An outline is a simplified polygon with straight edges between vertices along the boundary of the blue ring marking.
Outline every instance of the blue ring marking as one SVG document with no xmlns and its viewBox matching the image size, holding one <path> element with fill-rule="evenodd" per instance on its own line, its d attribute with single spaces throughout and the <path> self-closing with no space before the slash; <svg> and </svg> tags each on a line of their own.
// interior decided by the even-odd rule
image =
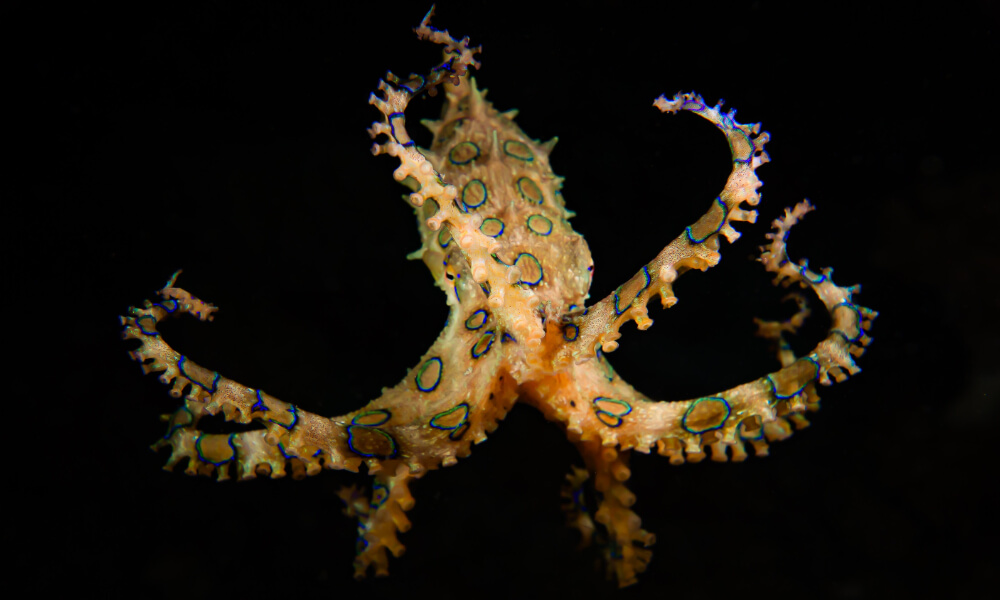
<svg viewBox="0 0 1000 600">
<path fill-rule="evenodd" d="M 364 534 L 365 530 L 359 527 L 358 532 L 358 536 L 356 540 L 356 545 L 355 549 L 356 555 L 360 555 L 368 548 L 369 542 L 365 539 Z M 366 515 L 368 513 L 362 513 Z"/>
<path fill-rule="evenodd" d="M 507 155 L 525 162 L 534 162 L 534 155 L 530 147 L 523 143 L 517 140 L 505 140 L 502 146 L 503 152 Z M 524 148 L 528 155 L 527 157 L 513 153 L 508 148 L 508 144 L 516 144 L 521 146 Z"/>
<path fill-rule="evenodd" d="M 394 120 L 398 118 L 405 118 L 405 114 L 402 112 L 394 112 L 386 116 L 388 123 L 390 127 L 391 135 L 394 140 L 398 142 L 398 139 L 395 130 Z"/>
<path fill-rule="evenodd" d="M 519 195 L 527 202 L 533 204 L 540 205 L 544 203 L 544 194 L 540 186 L 535 181 L 530 178 L 525 176 L 526 177 L 521 177 L 516 181 L 516 185 Z M 536 200 L 527 193 L 522 186 L 526 180 L 538 193 L 538 199 Z"/>
<path fill-rule="evenodd" d="M 387 486 L 377 481 L 373 483 L 372 498 L 371 507 L 381 507 L 387 500 L 389 496 L 389 491 Z M 380 495 L 382 499 L 379 499 Z"/>
<path fill-rule="evenodd" d="M 210 389 L 200 382 L 196 380 L 191 376 L 186 373 L 183 366 L 186 361 L 186 356 L 182 355 L 178 361 L 178 369 L 181 375 L 193 383 L 209 393 L 214 394 L 217 390 L 217 383 L 221 377 L 218 373 L 213 371 L 213 376 L 212 388 Z"/>
<path fill-rule="evenodd" d="M 437 237 L 439 245 L 443 248 L 447 248 L 451 243 L 453 239 L 450 235 L 450 231 L 446 228 L 442 228 Z M 447 241 L 442 241 L 442 237 L 446 235 L 448 236 Z"/>
<path fill-rule="evenodd" d="M 492 217 L 488 217 L 490 218 L 486 218 L 480 226 L 480 230 L 483 234 L 493 238 L 496 238 L 503 234 L 505 226 L 502 220 Z M 492 234 L 486 233 L 482 228 L 490 221 L 494 221 L 500 223 L 500 230 L 496 234 Z M 496 258 L 495 254 L 493 258 Z"/>
<path fill-rule="evenodd" d="M 349 449 L 357 455 L 367 458 L 377 458 L 384 459 L 397 457 L 398 451 L 398 447 L 393 437 L 388 433 L 376 427 L 372 427 L 361 425 L 350 425 L 347 429 L 349 435 L 347 442 Z M 362 452 L 355 448 L 354 443 L 354 430 L 355 428 L 376 433 L 388 440 L 392 448 L 391 454 L 387 454 L 366 453 Z"/>
<path fill-rule="evenodd" d="M 599 363 L 604 367 L 605 371 L 605 376 L 609 381 L 613 381 L 615 374 L 615 372 L 613 368 L 610 364 L 603 352 L 598 348 L 595 352 Z"/>
<path fill-rule="evenodd" d="M 495 335 L 495 331 L 488 331 L 481 336 L 473 346 L 471 349 L 471 354 L 472 358 L 477 359 L 489 351 L 493 343 Z M 476 350 L 484 340 L 487 340 L 485 349 L 477 354 Z"/>
<path fill-rule="evenodd" d="M 176 430 L 194 424 L 194 415 L 187 406 L 183 406 L 179 409 L 185 412 L 189 415 L 190 419 L 187 423 L 179 423 L 175 422 L 169 429 L 166 435 L 162 436 L 164 440 L 168 440 L 173 434 Z"/>
<path fill-rule="evenodd" d="M 741 136 L 746 143 L 750 148 L 749 156 L 745 159 L 741 159 L 736 156 L 733 150 L 735 146 L 731 141 L 729 144 L 733 162 L 739 164 L 750 165 L 753 157 L 757 150 L 755 145 L 749 135 L 739 128 L 735 120 L 732 118 L 735 114 L 735 109 L 731 109 L 731 113 L 722 114 L 722 125 L 718 125 L 727 135 L 727 142 L 730 134 Z"/>
<path fill-rule="evenodd" d="M 505 331 L 501 338 L 501 342 L 512 341 L 510 342 L 517 343 L 517 341 L 513 336 L 506 332 Z"/>
<path fill-rule="evenodd" d="M 821 368 L 818 362 L 810 356 L 805 356 L 796 361 L 806 360 L 812 363 L 816 368 L 816 375 L 811 379 L 800 386 L 794 393 L 786 395 L 781 395 L 777 392 L 777 388 L 772 376 L 774 374 L 768 374 L 766 377 L 771 388 L 772 394 L 778 400 L 787 400 L 799 395 L 810 382 L 817 380 L 821 372 Z"/>
<path fill-rule="evenodd" d="M 159 336 L 160 334 L 155 329 L 155 326 L 157 322 L 156 318 L 151 315 L 143 315 L 145 316 L 138 317 L 134 320 L 137 327 L 138 327 L 142 334 L 149 336 Z M 153 328 L 150 332 L 146 330 L 142 323 L 142 321 L 150 318 L 153 322 Z"/>
<path fill-rule="evenodd" d="M 705 397 L 695 400 L 687 410 L 682 419 L 682 427 L 691 434 L 700 434 L 722 428 L 725 424 L 731 414 L 731 408 L 727 401 L 721 397 Z M 687 419 L 698 404 L 707 401 L 716 402 L 720 402 L 725 406 L 726 410 L 725 416 L 718 425 L 704 429 L 698 430 L 694 430 L 688 427 L 687 423 Z"/>
<path fill-rule="evenodd" d="M 564 340 L 571 342 L 576 340 L 579 335 L 579 327 L 574 324 L 569 324 L 563 328 L 563 334 Z"/>
<path fill-rule="evenodd" d="M 456 145 L 449 151 L 448 158 L 451 163 L 457 166 L 467 165 L 481 156 L 481 152 L 478 146 L 474 143 L 470 141 L 463 141 Z M 462 147 L 468 147 L 470 146 L 475 150 L 475 154 L 469 158 L 463 161 L 456 161 L 453 156 L 456 150 Z"/>
<path fill-rule="evenodd" d="M 438 357 L 433 357 L 424 362 L 424 363 L 418 372 L 415 377 L 415 382 L 418 389 L 423 392 L 430 392 L 436 389 L 440 382 L 443 372 L 443 361 Z M 433 384 L 427 387 L 424 387 L 421 377 L 432 362 L 436 362 L 438 365 L 438 374 Z"/>
<path fill-rule="evenodd" d="M 633 407 L 627 402 L 619 399 L 609 397 L 599 396 L 593 399 L 592 404 L 596 417 L 605 425 L 614 428 L 619 427 L 623 422 L 623 418 L 633 411 Z M 604 409 L 599 408 L 598 402 L 608 402 L 622 406 L 625 408 L 624 412 L 618 413 L 613 413 Z"/>
<path fill-rule="evenodd" d="M 280 441 L 278 444 L 278 448 L 284 459 L 289 460 L 293 458 L 299 458 L 296 456 L 290 455 L 286 452 L 284 447 L 282 443 Z"/>
<path fill-rule="evenodd" d="M 171 314 L 178 309 L 179 305 L 176 299 L 168 299 L 159 303 L 154 303 L 153 306 L 158 306 L 162 308 Z M 168 308 L 167 304 L 171 304 L 172 306 Z"/>
<path fill-rule="evenodd" d="M 297 408 L 293 404 L 289 404 L 290 408 L 289 412 L 291 412 L 293 418 L 291 423 L 287 425 L 273 419 L 268 419 L 269 422 L 277 424 L 285 428 L 286 430 L 290 431 L 297 425 L 298 419 Z"/>
<path fill-rule="evenodd" d="M 454 71 L 451 65 L 455 58 L 456 57 L 450 57 L 449 59 L 443 62 L 439 65 L 432 68 L 432 72 L 436 71 L 443 70 L 450 72 Z M 436 29 L 430 28 L 434 31 L 441 31 Z"/>
<path fill-rule="evenodd" d="M 715 200 L 722 208 L 723 212 L 723 217 L 719 224 L 714 231 L 710 232 L 700 239 L 695 239 L 692 233 L 691 226 L 686 227 L 685 231 L 689 241 L 694 244 L 699 244 L 705 241 L 709 237 L 718 233 L 723 227 L 726 224 L 728 216 L 728 210 L 726 204 L 722 201 L 720 197 L 716 197 Z"/>
<path fill-rule="evenodd" d="M 821 283 L 826 280 L 826 276 L 821 274 L 819 275 L 817 280 L 812 280 L 806 272 L 808 268 L 808 259 L 803 259 L 802 264 L 798 266 L 800 273 L 805 280 L 809 283 L 815 285 Z"/>
<path fill-rule="evenodd" d="M 460 205 L 457 199 L 453 199 L 452 202 L 453 206 L 460 212 L 464 214 L 468 214 L 468 207 L 464 203 L 464 202 Z"/>
<path fill-rule="evenodd" d="M 638 290 L 634 298 L 628 302 L 628 306 L 645 291 L 651 285 L 651 277 L 648 271 L 648 265 L 644 265 L 641 271 L 643 274 L 645 279 L 645 283 L 642 288 Z M 613 292 L 614 300 L 614 307 L 616 316 L 619 316 L 625 312 L 628 308 L 619 308 L 620 299 L 619 294 L 623 286 L 621 286 Z"/>
<path fill-rule="evenodd" d="M 831 315 L 839 308 L 843 307 L 849 309 L 855 313 L 856 325 L 858 331 L 857 335 L 852 338 L 840 329 L 832 329 L 830 333 L 835 333 L 841 335 L 845 341 L 852 343 L 857 342 L 861 337 L 863 330 L 861 323 L 862 321 L 862 316 L 856 304 L 846 301 L 837 304 L 829 310 Z"/>
<path fill-rule="evenodd" d="M 464 426 L 468 424 L 468 417 L 470 408 L 468 404 L 463 402 L 450 409 L 437 414 L 430 419 L 429 424 L 433 428 L 441 430 L 449 431 L 453 434 Z M 437 423 L 438 420 L 448 416 L 459 410 L 464 411 L 461 420 L 453 426 L 442 426 Z"/>
<path fill-rule="evenodd" d="M 760 423 L 760 427 L 756 430 L 756 435 L 751 435 L 746 432 L 746 428 L 742 420 L 739 425 L 737 430 L 741 439 L 750 440 L 759 440 L 763 438 L 764 434 L 764 426 L 763 422 Z"/>
<path fill-rule="evenodd" d="M 466 183 L 463 187 L 461 195 L 462 203 L 469 209 L 474 209 L 479 207 L 486 203 L 489 197 L 488 190 L 484 182 L 479 179 L 473 179 Z M 469 190 L 469 186 L 473 184 L 479 184 L 482 190 L 483 196 L 482 200 L 475 204 L 473 204 L 466 202 L 466 194 Z"/>
<path fill-rule="evenodd" d="M 453 282 L 453 286 L 457 301 L 461 302 L 459 291 L 458 283 L 457 279 Z"/>
<path fill-rule="evenodd" d="M 251 412 L 268 412 L 270 409 L 266 406 L 261 395 L 262 391 L 258 389 L 256 392 L 257 403 L 254 404 L 251 408 Z"/>
<path fill-rule="evenodd" d="M 491 288 L 488 282 L 484 282 L 479 284 L 481 289 L 487 297 L 489 297 L 491 293 Z"/>
<path fill-rule="evenodd" d="M 537 234 L 535 235 L 547 236 L 552 233 L 553 227 L 551 220 L 544 216 L 539 214 L 534 214 L 529 216 L 526 222 L 526 225 L 531 232 Z M 537 222 L 539 220 L 543 221 L 547 228 L 544 233 L 540 230 L 536 230 L 532 225 L 533 222 Z"/>
<path fill-rule="evenodd" d="M 426 82 L 425 78 L 418 74 L 411 74 L 410 79 L 417 78 L 420 80 L 420 84 L 416 88 L 412 88 L 405 84 L 401 84 L 398 86 L 404 89 L 412 95 L 417 93 L 423 87 Z"/>
<path fill-rule="evenodd" d="M 856 342 L 859 338 L 851 339 L 846 333 L 839 329 L 831 329 L 830 332 L 831 335 L 837 335 L 841 337 L 845 343 L 852 343 Z"/>
<path fill-rule="evenodd" d="M 514 262 L 516 266 L 521 259 L 521 258 L 525 256 L 534 261 L 538 268 L 539 272 L 537 280 L 533 281 L 528 281 L 522 278 L 518 283 L 523 283 L 530 286 L 536 286 L 544 279 L 544 270 L 539 260 L 531 254 L 526 252 L 523 252 L 518 254 Z"/>
<path fill-rule="evenodd" d="M 453 441 L 457 441 L 463 437 L 465 433 L 469 430 L 471 426 L 470 423 L 466 422 L 461 425 L 457 428 L 448 434 L 448 438 Z"/>
<path fill-rule="evenodd" d="M 384 409 L 374 409 L 357 415 L 352 420 L 352 425 L 356 425 L 366 427 L 374 427 L 382 425 L 391 419 L 392 415 L 391 411 Z M 359 423 L 358 420 L 373 414 L 380 414 L 384 417 L 377 422 L 367 423 Z"/>
<path fill-rule="evenodd" d="M 478 330 L 484 326 L 489 316 L 487 312 L 483 309 L 478 309 L 469 316 L 465 321 L 465 327 L 469 330 Z M 470 325 L 470 321 L 477 317 L 477 315 L 481 315 L 481 319 L 478 324 L 474 326 Z"/>
<path fill-rule="evenodd" d="M 214 462 L 206 459 L 203 455 L 201 448 L 201 441 L 205 434 L 203 433 L 197 437 L 195 443 L 195 447 L 199 460 L 206 463 L 211 464 L 217 467 L 226 464 L 235 460 L 236 456 L 236 449 L 233 443 L 233 439 L 236 434 L 234 433 L 230 434 L 227 439 L 227 443 L 230 447 L 232 451 L 232 456 L 225 460 L 217 462 Z"/>
</svg>

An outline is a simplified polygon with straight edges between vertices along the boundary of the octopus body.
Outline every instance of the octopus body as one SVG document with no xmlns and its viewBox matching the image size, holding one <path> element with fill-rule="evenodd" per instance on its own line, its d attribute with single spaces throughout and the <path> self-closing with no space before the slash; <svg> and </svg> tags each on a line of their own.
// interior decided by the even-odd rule
<svg viewBox="0 0 1000 600">
<path fill-rule="evenodd" d="M 479 49 L 429 26 L 430 12 L 416 30 L 418 36 L 444 46 L 444 60 L 427 75 L 401 78 L 388 74 L 370 100 L 383 115 L 371 128 L 375 154 L 387 154 L 401 161 L 393 176 L 411 190 L 407 200 L 416 210 L 423 247 L 410 257 L 423 259 L 451 310 L 445 329 L 403 380 L 357 411 L 331 418 L 321 417 L 192 362 L 165 343 L 156 325 L 170 315 L 185 313 L 210 321 L 217 308 L 176 287 L 176 273 L 159 292 L 160 298 L 122 316 L 125 339 L 138 339 L 142 346 L 131 353 L 147 373 L 156 371 L 184 406 L 167 416 L 168 431 L 152 448 L 171 447 L 168 470 L 185 460 L 187 474 L 217 474 L 218 479 L 317 474 L 324 468 L 358 471 L 363 463 L 374 478 L 371 496 L 352 486 L 340 491 L 347 513 L 360 521 L 355 575 L 388 574 L 388 552 L 398 557 L 404 549 L 396 534 L 411 527 L 405 513 L 415 503 L 407 485 L 432 470 L 453 465 L 494 430 L 516 402 L 529 404 L 560 425 L 581 453 L 586 469 L 572 468 L 563 493 L 569 524 L 579 529 L 584 543 L 601 540 L 609 573 L 623 586 L 633 583 L 649 562 L 654 539 L 631 509 L 636 497 L 626 488 L 630 452 L 657 452 L 677 464 L 705 459 L 743 461 L 750 447 L 757 456 L 807 422 L 801 413 L 819 408 L 816 384 L 828 385 L 860 371 L 853 361 L 870 341 L 866 332 L 877 313 L 852 301 L 859 288 L 834 285 L 829 268 L 818 272 L 785 256 L 788 229 L 814 207 L 804 200 L 777 220 L 759 259 L 777 282 L 811 289 L 832 316 L 829 334 L 807 355 L 796 358 L 782 336 L 795 331 L 809 313 L 803 296 L 794 296 L 801 310 L 787 322 L 758 322 L 759 334 L 774 341 L 782 368 L 741 386 L 685 401 L 659 402 L 642 395 L 614 372 L 605 355 L 618 347 L 619 327 L 632 320 L 641 331 L 651 326 L 646 303 L 657 296 L 665 309 L 677 302 L 671 284 L 689 269 L 705 270 L 718 263 L 721 238 L 736 242 L 735 222 L 755 221 L 760 185 L 755 170 L 769 159 L 763 148 L 769 137 L 758 124 L 744 125 L 693 93 L 658 98 L 653 105 L 664 112 L 690 111 L 712 122 L 727 137 L 734 167 L 722 192 L 708 203 L 707 212 L 605 299 L 586 305 L 594 265 L 585 240 L 571 228 L 559 178 L 550 170 L 549 155 L 556 140 L 541 143 L 526 136 L 514 121 L 515 111 L 497 112 L 468 73 Z M 405 108 L 416 95 L 444 90 L 442 119 L 423 123 L 434 133 L 430 148 L 418 148 L 406 133 Z M 263 427 L 229 435 L 201 433 L 197 424 L 204 415 L 221 413 L 229 420 Z M 586 508 L 582 488 L 592 484 L 597 510 Z"/>
</svg>

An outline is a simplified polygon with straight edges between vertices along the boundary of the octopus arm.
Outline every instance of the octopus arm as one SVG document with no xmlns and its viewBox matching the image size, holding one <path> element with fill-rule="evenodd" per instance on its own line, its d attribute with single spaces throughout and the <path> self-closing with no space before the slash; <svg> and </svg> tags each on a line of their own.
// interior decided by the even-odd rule
<svg viewBox="0 0 1000 600">
<path fill-rule="evenodd" d="M 488 432 L 492 432 L 516 401 L 516 383 L 501 371 L 502 356 L 494 319 L 482 308 L 465 315 L 455 306 L 445 331 L 401 382 L 359 410 L 330 419 L 316 415 L 198 365 L 168 345 L 156 327 L 165 317 L 187 313 L 207 322 L 218 308 L 175 286 L 178 271 L 159 292 L 160 302 L 146 301 L 143 308 L 130 308 L 129 315 L 121 317 L 125 339 L 138 339 L 142 345 L 130 355 L 142 364 L 143 372 L 161 372 L 160 381 L 171 386 L 170 394 L 179 398 L 187 391 L 182 408 L 161 418 L 169 424 L 166 434 L 152 446 L 154 450 L 171 447 L 166 471 L 187 458 L 187 474 L 217 475 L 218 480 L 230 479 L 230 464 L 235 465 L 238 479 L 252 479 L 260 473 L 283 478 L 288 466 L 296 478 L 317 474 L 324 468 L 357 471 L 363 462 L 375 478 L 370 501 L 352 486 L 339 492 L 347 505 L 344 513 L 359 518 L 359 553 L 354 566 L 359 578 L 372 566 L 379 575 L 387 572 L 387 551 L 398 557 L 405 550 L 395 534 L 411 527 L 404 513 L 415 504 L 407 484 L 430 470 L 453 464 L 470 453 L 472 444 L 484 441 Z M 203 416 L 220 413 L 236 423 L 264 425 L 264 429 L 228 434 L 207 434 L 197 428 Z"/>
<path fill-rule="evenodd" d="M 762 184 L 755 174 L 755 169 L 769 160 L 763 147 L 769 138 L 768 132 L 760 132 L 760 124 L 745 125 L 734 121 L 735 111 L 721 112 L 722 101 L 710 108 L 699 95 L 677 93 L 671 101 L 661 95 L 653 104 L 663 112 L 691 111 L 712 122 L 724 133 L 730 146 L 733 168 L 724 188 L 713 201 L 707 212 L 668 245 L 650 262 L 645 265 L 629 280 L 574 320 L 580 331 L 575 343 L 566 346 L 556 358 L 561 365 L 569 361 L 580 362 L 594 356 L 597 348 L 610 353 L 618 347 L 619 329 L 625 322 L 634 321 L 639 330 L 649 329 L 653 322 L 648 316 L 647 304 L 654 295 L 659 295 L 663 307 L 668 308 L 678 302 L 671 286 L 678 276 L 691 269 L 706 270 L 719 262 L 720 234 L 733 244 L 740 235 L 731 225 L 736 221 L 756 222 L 756 210 L 743 210 L 742 203 L 755 207 L 761 198 L 757 191 Z"/>
<path fill-rule="evenodd" d="M 784 323 L 758 321 L 759 334 L 778 342 L 778 356 L 783 368 L 751 382 L 700 398 L 671 402 L 653 402 L 616 375 L 599 350 L 596 359 L 584 362 L 552 376 L 533 391 L 533 397 L 547 399 L 538 406 L 550 418 L 564 423 L 569 433 L 585 441 L 599 440 L 601 445 L 648 452 L 654 448 L 676 463 L 701 460 L 710 447 L 713 460 L 727 460 L 727 447 L 734 461 L 745 459 L 744 442 L 754 446 L 758 454 L 766 453 L 766 440 L 782 439 L 791 433 L 790 425 L 804 427 L 807 423 L 800 413 L 819 407 L 815 383 L 826 386 L 860 372 L 854 361 L 871 341 L 867 333 L 878 312 L 854 303 L 852 296 L 860 291 L 859 286 L 841 287 L 832 282 L 832 268 L 817 273 L 809 269 L 806 259 L 796 264 L 787 259 L 785 245 L 789 229 L 814 207 L 804 200 L 774 222 L 775 233 L 767 234 L 772 243 L 764 248 L 760 259 L 767 270 L 776 274 L 775 283 L 811 288 L 830 314 L 831 325 L 826 337 L 804 356 L 796 358 L 783 339 L 783 332 L 794 332 L 808 312 L 804 301 L 799 295 L 800 311 Z M 556 394 L 557 384 L 575 392 L 575 397 Z"/>
<path fill-rule="evenodd" d="M 809 424 L 802 413 L 820 408 L 816 384 L 829 385 L 861 371 L 853 362 L 871 341 L 867 333 L 877 312 L 853 303 L 853 294 L 860 291 L 857 286 L 842 287 L 832 283 L 832 268 L 815 274 L 803 259 L 798 265 L 788 261 L 785 246 L 789 229 L 813 207 L 805 200 L 774 222 L 775 233 L 767 234 L 772 243 L 764 248 L 760 259 L 768 270 L 776 274 L 775 283 L 811 288 L 831 314 L 831 326 L 826 337 L 808 354 L 797 359 L 784 339 L 784 333 L 794 333 L 810 312 L 802 295 L 794 293 L 788 296 L 799 304 L 799 311 L 785 322 L 758 321 L 758 334 L 774 341 L 782 368 L 756 380 L 700 398 L 671 402 L 657 402 L 640 393 L 617 375 L 599 349 L 594 359 L 573 365 L 566 370 L 527 385 L 523 400 L 539 409 L 549 419 L 561 423 L 583 457 L 586 469 L 573 468 L 563 492 L 569 524 L 580 530 L 583 545 L 597 538 L 602 542 L 609 573 L 623 586 L 633 584 L 651 556 L 646 548 L 654 542 L 653 536 L 640 528 L 640 518 L 630 509 L 636 498 L 624 485 L 630 476 L 627 459 L 631 450 L 649 453 L 654 449 L 673 463 L 698 462 L 710 455 L 713 461 L 744 461 L 748 444 L 759 457 L 768 454 L 768 442 L 782 440 Z M 586 506 L 582 487 L 590 478 L 599 504 L 595 513 Z M 595 521 L 603 526 L 603 534 L 596 529 Z"/>
<path fill-rule="evenodd" d="M 463 316 L 456 306 L 444 332 L 402 381 L 360 410 L 334 419 L 348 429 L 350 450 L 364 457 L 375 480 L 370 500 L 352 486 L 341 490 L 340 495 L 347 505 L 345 514 L 357 517 L 359 522 L 358 556 L 355 561 L 355 576 L 361 579 L 372 566 L 378 576 L 388 574 L 388 552 L 397 557 L 405 550 L 395 533 L 409 529 L 410 523 L 404 514 L 415 503 L 407 488 L 408 482 L 431 470 L 452 465 L 470 453 L 472 444 L 485 441 L 487 433 L 494 431 L 517 399 L 516 383 L 502 368 L 502 353 L 494 320 L 480 309 Z"/>
<path fill-rule="evenodd" d="M 172 452 L 165 469 L 170 470 L 183 459 L 188 458 L 188 474 L 209 474 L 217 470 L 219 480 L 229 479 L 230 464 L 236 466 L 238 478 L 248 479 L 263 471 L 269 471 L 272 478 L 284 476 L 285 464 L 290 461 L 295 475 L 314 475 L 324 467 L 357 471 L 362 461 L 348 447 L 348 433 L 342 424 L 304 410 L 260 390 L 244 385 L 196 363 L 170 346 L 156 328 L 162 320 L 173 315 L 190 314 L 203 321 L 213 320 L 216 307 L 175 286 L 179 270 L 158 293 L 161 298 L 156 302 L 146 300 L 142 308 L 130 307 L 128 316 L 119 317 L 124 328 L 123 338 L 140 340 L 142 346 L 129 353 L 132 359 L 140 362 L 144 373 L 160 372 L 159 381 L 171 386 L 170 395 L 176 398 L 184 397 L 185 403 L 177 412 L 160 417 L 169 424 L 167 434 L 153 446 L 154 451 L 170 445 Z M 197 429 L 198 422 L 206 414 L 214 415 L 222 412 L 227 421 L 262 425 L 264 429 L 224 435 L 203 433 Z"/>
</svg>

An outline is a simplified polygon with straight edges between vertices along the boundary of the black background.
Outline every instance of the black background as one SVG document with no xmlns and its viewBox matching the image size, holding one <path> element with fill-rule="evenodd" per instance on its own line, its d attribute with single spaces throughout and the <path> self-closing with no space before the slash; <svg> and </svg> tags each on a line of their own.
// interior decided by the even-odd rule
<svg viewBox="0 0 1000 600">
<path fill-rule="evenodd" d="M 864 284 L 857 301 L 881 312 L 859 376 L 825 391 L 812 427 L 742 465 L 706 463 L 675 468 L 658 455 L 633 457 L 631 486 L 644 527 L 658 535 L 654 559 L 638 585 L 618 593 L 592 566 L 592 554 L 573 552 L 576 534 L 563 526 L 558 489 L 576 454 L 556 427 L 522 406 L 469 459 L 417 481 L 406 556 L 391 560 L 389 579 L 352 580 L 354 522 L 342 516 L 335 489 L 366 477 L 331 471 L 311 479 L 222 483 L 159 470 L 166 457 L 146 449 L 164 431 L 156 416 L 177 406 L 160 384 L 128 360 L 116 316 L 151 295 L 180 267 L 179 285 L 222 308 L 211 325 L 185 320 L 166 325 L 169 341 L 203 365 L 325 416 L 354 410 L 400 379 L 437 335 L 447 310 L 423 265 L 403 258 L 419 245 L 412 213 L 390 175 L 396 161 L 370 155 L 366 128 L 378 113 L 366 101 L 384 70 L 422 72 L 439 59 L 439 50 L 411 34 L 428 5 L 373 2 L 291 8 L 263 3 L 58 8 L 22 3 L 4 8 L 8 156 L 3 206 L 9 342 L 19 354 L 9 377 L 8 493 L 19 507 L 8 516 L 24 582 L 136 598 L 279 597 L 284 594 L 369 597 L 486 597 L 595 596 L 848 598 L 962 596 L 996 587 L 996 480 L 998 255 L 992 230 L 1000 213 L 996 188 L 995 99 L 987 93 L 997 64 L 996 8 L 991 1 L 960 6 L 918 1 L 898 9 L 838 3 L 809 9 L 759 0 L 734 5 L 662 3 L 657 7 L 439 2 L 434 24 L 484 46 L 477 78 L 499 109 L 520 108 L 519 124 L 530 136 L 561 138 L 551 160 L 597 264 L 591 300 L 607 295 L 705 210 L 729 174 L 727 147 L 712 125 L 691 115 L 664 116 L 650 106 L 656 95 L 690 89 L 738 108 L 740 122 L 762 121 L 771 136 L 758 224 L 736 226 L 744 235 L 708 273 L 689 273 L 674 287 L 681 302 L 669 311 L 651 308 L 656 326 L 643 334 L 628 326 L 612 361 L 623 377 L 656 399 L 679 400 L 731 387 L 775 368 L 765 343 L 753 337 L 753 316 L 782 317 L 790 312 L 753 256 L 780 210 L 807 196 L 819 208 L 791 233 L 790 253 L 834 268 L 838 284 Z M 824 317 L 816 315 L 796 346 L 805 351 L 824 334 Z M 410 121 L 436 116 L 440 99 L 414 101 Z"/>
</svg>

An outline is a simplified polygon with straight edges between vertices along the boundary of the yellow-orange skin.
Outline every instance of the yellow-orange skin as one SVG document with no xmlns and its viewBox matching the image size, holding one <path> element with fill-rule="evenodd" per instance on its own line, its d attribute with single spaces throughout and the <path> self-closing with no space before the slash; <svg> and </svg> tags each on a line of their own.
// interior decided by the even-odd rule
<svg viewBox="0 0 1000 600">
<path fill-rule="evenodd" d="M 776 221 L 760 259 L 778 282 L 810 288 L 831 314 L 830 334 L 807 355 L 797 359 L 782 339 L 783 332 L 794 332 L 809 312 L 799 295 L 800 312 L 786 322 L 758 322 L 760 335 L 776 341 L 782 369 L 751 382 L 701 398 L 674 402 L 651 401 L 615 374 L 604 354 L 616 349 L 620 325 L 632 319 L 640 330 L 652 325 L 645 305 L 656 294 L 666 309 L 676 303 L 671 284 L 688 269 L 705 270 L 719 262 L 720 235 L 732 243 L 740 236 L 731 223 L 756 220 L 756 211 L 741 208 L 758 204 L 756 167 L 768 161 L 759 124 L 743 125 L 692 93 L 653 102 L 663 112 L 690 111 L 712 122 L 727 136 L 734 166 L 725 187 L 703 215 L 611 295 L 584 309 L 593 266 L 587 243 L 573 229 L 548 158 L 555 141 L 541 143 L 526 136 L 513 120 L 514 112 L 497 112 L 467 75 L 477 49 L 429 26 L 429 15 L 416 31 L 420 37 L 445 45 L 445 61 L 428 76 L 400 80 L 390 74 L 370 100 L 385 117 L 371 127 L 375 154 L 388 154 L 401 160 L 394 177 L 412 190 L 408 198 L 419 216 L 422 248 L 410 257 L 423 259 L 450 304 L 450 317 L 440 336 L 404 379 L 360 410 L 332 418 L 318 416 L 192 363 L 164 342 L 155 325 L 170 314 L 186 312 L 208 321 L 216 309 L 168 281 L 157 304 L 149 301 L 122 319 L 125 338 L 143 342 L 132 354 L 146 372 L 159 371 L 176 398 L 187 392 L 183 408 L 164 418 L 170 429 L 154 448 L 171 447 L 168 470 L 186 458 L 188 474 L 217 472 L 220 480 L 229 478 L 232 463 L 239 478 L 282 477 L 289 466 L 295 476 L 314 475 L 324 468 L 357 471 L 363 462 L 376 480 L 371 500 L 352 487 L 340 491 L 348 515 L 359 517 L 361 534 L 355 574 L 387 574 L 387 551 L 397 556 L 405 549 L 395 534 L 411 526 L 404 512 L 415 504 L 406 484 L 431 470 L 454 464 L 493 431 L 516 401 L 529 404 L 560 425 L 583 456 L 587 469 L 572 469 L 564 493 L 569 524 L 579 529 L 586 545 L 597 533 L 604 543 L 609 574 L 623 586 L 633 583 L 650 559 L 654 536 L 640 528 L 640 519 L 629 509 L 636 499 L 626 487 L 629 451 L 658 452 L 675 464 L 703 459 L 743 461 L 748 443 L 759 456 L 767 453 L 767 441 L 782 439 L 808 423 L 800 413 L 819 408 L 815 382 L 826 385 L 859 371 L 853 360 L 871 340 L 866 333 L 876 313 L 852 302 L 853 289 L 834 285 L 828 269 L 819 274 L 787 260 L 784 242 L 789 228 L 813 207 L 805 200 Z M 440 89 L 447 96 L 441 120 L 424 123 L 435 134 L 430 149 L 418 149 L 406 134 L 404 111 L 414 94 Z M 221 412 L 230 420 L 262 423 L 266 428 L 229 435 L 202 434 L 196 427 L 201 416 Z M 578 491 L 591 478 L 599 504 L 596 511 L 583 510 Z"/>
</svg>

